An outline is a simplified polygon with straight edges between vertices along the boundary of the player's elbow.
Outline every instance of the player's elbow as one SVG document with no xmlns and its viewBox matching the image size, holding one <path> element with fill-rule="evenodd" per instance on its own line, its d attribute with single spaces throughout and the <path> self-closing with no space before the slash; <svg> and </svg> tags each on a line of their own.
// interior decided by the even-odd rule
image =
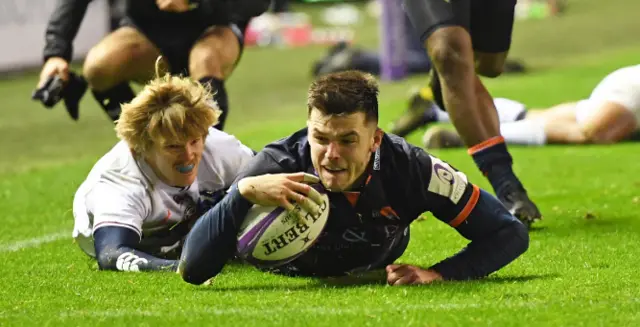
<svg viewBox="0 0 640 327">
<path fill-rule="evenodd" d="M 117 270 L 116 267 L 117 257 L 113 255 L 113 252 L 108 250 L 108 248 L 96 253 L 96 262 L 97 260 L 99 270 Z"/>
<path fill-rule="evenodd" d="M 528 250 L 530 241 L 528 229 L 521 221 L 515 221 L 510 227 L 512 235 L 512 241 L 510 246 L 512 249 L 514 255 L 514 259 L 522 255 Z"/>
<path fill-rule="evenodd" d="M 189 264 L 190 261 L 181 259 L 178 266 L 178 273 L 184 281 L 190 284 L 196 285 L 200 285 L 207 281 L 209 278 L 202 274 L 202 270 L 198 269 L 197 265 Z"/>
</svg>

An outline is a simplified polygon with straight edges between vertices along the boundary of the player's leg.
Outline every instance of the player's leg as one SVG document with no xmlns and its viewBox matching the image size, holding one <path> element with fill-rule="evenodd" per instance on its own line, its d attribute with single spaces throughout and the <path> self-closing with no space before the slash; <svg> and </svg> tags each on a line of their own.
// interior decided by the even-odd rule
<svg viewBox="0 0 640 327">
<path fill-rule="evenodd" d="M 95 98 L 112 120 L 117 120 L 120 113 L 120 104 L 133 100 L 134 94 L 129 85 L 129 81 L 145 81 L 153 76 L 155 59 L 160 55 L 160 51 L 139 31 L 132 27 L 124 26 L 111 33 L 90 50 L 84 63 L 83 73 Z"/>
<path fill-rule="evenodd" d="M 229 110 L 229 104 L 224 82 L 232 73 L 239 59 L 243 49 L 243 41 L 244 25 L 240 26 L 233 24 L 229 26 L 213 26 L 207 29 L 192 48 L 189 57 L 189 68 L 190 76 L 204 84 L 209 84 L 214 92 L 214 97 L 222 113 L 217 128 L 222 130 Z"/>
<path fill-rule="evenodd" d="M 628 139 L 638 130 L 639 125 L 636 115 L 626 106 L 613 101 L 598 102 L 591 100 L 583 100 L 585 101 L 564 103 L 547 109 L 529 111 L 525 119 L 518 121 L 501 124 L 501 132 L 507 143 L 512 144 L 537 146 L 547 144 L 607 144 L 619 142 Z M 438 128 L 434 128 L 425 133 L 424 139 L 425 147 L 432 147 L 436 142 L 440 142 L 439 147 L 454 147 L 463 145 L 460 137 L 454 131 Z"/>
<path fill-rule="evenodd" d="M 622 104 L 610 101 L 599 102 L 592 100 L 586 100 L 575 103 L 571 103 L 560 105 L 531 118 L 534 121 L 538 122 L 537 128 L 528 128 L 522 131 L 522 135 L 526 132 L 533 133 L 543 129 L 545 137 L 545 143 L 578 144 L 606 144 L 619 142 L 629 137 L 637 130 L 638 122 L 632 111 Z M 515 131 L 520 126 L 512 126 Z"/>
</svg>

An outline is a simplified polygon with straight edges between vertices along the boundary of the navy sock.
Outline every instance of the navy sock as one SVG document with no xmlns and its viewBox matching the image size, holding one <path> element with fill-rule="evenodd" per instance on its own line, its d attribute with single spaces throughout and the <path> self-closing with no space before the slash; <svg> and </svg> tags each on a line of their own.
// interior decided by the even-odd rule
<svg viewBox="0 0 640 327">
<path fill-rule="evenodd" d="M 92 90 L 93 95 L 100 105 L 110 118 L 114 121 L 118 120 L 121 112 L 121 104 L 130 102 L 135 96 L 133 91 L 127 82 L 124 82 L 104 91 L 98 91 Z"/>
<path fill-rule="evenodd" d="M 224 84 L 224 80 L 221 80 L 214 77 L 204 77 L 199 80 L 199 82 L 205 85 L 209 85 L 214 93 L 213 97 L 222 113 L 219 118 L 219 123 L 213 127 L 215 127 L 220 130 L 224 130 L 224 123 L 225 123 L 229 108 L 228 98 Z"/>
<path fill-rule="evenodd" d="M 522 185 L 514 173 L 512 167 L 512 158 L 508 151 L 506 144 L 502 136 L 498 136 L 489 139 L 469 149 L 468 152 L 473 158 L 476 164 L 483 174 L 487 177 L 499 198 L 504 191 L 505 186 L 514 185 L 519 188 L 523 189 Z"/>
</svg>

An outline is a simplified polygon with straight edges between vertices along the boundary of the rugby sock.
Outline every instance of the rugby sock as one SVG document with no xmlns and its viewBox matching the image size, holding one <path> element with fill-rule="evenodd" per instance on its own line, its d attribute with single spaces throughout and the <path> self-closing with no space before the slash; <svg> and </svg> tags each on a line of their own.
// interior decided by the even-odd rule
<svg viewBox="0 0 640 327">
<path fill-rule="evenodd" d="M 507 123 L 501 125 L 501 133 L 507 143 L 511 144 L 530 145 L 544 145 L 546 142 L 546 136 L 544 123 L 539 120 L 523 120 L 515 122 Z"/>
<path fill-rule="evenodd" d="M 497 194 L 500 195 L 502 186 L 507 182 L 511 182 L 521 186 L 521 184 L 515 175 L 512 169 L 512 158 L 509 153 L 503 137 L 497 136 L 489 139 L 468 149 L 468 153 L 472 156 L 476 164 L 482 173 L 487 177 Z"/>
<path fill-rule="evenodd" d="M 127 82 L 124 82 L 105 91 L 100 91 L 92 90 L 93 95 L 100 105 L 110 118 L 114 121 L 118 120 L 121 112 L 121 104 L 130 102 L 135 96 L 133 91 Z"/>
<path fill-rule="evenodd" d="M 524 118 L 526 114 L 526 107 L 522 104 L 518 102 L 512 100 L 501 98 L 495 98 L 494 103 L 501 123 L 505 123 L 514 122 L 520 120 Z M 438 108 L 434 108 L 436 113 L 437 121 L 442 122 L 451 123 L 448 113 Z M 508 143 L 510 143 L 506 136 L 505 137 Z M 422 90 L 420 92 L 422 95 Z"/>
<path fill-rule="evenodd" d="M 216 129 L 223 130 L 229 107 L 228 99 L 226 91 L 224 84 L 224 80 L 221 80 L 214 77 L 203 77 L 198 81 L 204 85 L 209 85 L 214 93 L 213 97 L 221 111 L 218 124 L 214 126 Z"/>
</svg>

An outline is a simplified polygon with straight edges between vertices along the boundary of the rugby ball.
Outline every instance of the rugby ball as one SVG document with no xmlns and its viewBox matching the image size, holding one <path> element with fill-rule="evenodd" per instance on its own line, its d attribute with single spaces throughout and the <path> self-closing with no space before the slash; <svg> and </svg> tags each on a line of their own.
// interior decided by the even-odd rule
<svg viewBox="0 0 640 327">
<path fill-rule="evenodd" d="M 320 213 L 315 215 L 307 212 L 300 206 L 296 204 L 294 210 L 288 211 L 281 207 L 269 207 L 254 205 L 245 218 L 238 234 L 237 251 L 239 257 L 252 264 L 259 267 L 270 268 L 279 266 L 295 260 L 314 244 L 326 225 L 329 214 L 329 197 L 320 185 L 312 186 L 321 193 L 323 202 L 320 206 Z"/>
</svg>

